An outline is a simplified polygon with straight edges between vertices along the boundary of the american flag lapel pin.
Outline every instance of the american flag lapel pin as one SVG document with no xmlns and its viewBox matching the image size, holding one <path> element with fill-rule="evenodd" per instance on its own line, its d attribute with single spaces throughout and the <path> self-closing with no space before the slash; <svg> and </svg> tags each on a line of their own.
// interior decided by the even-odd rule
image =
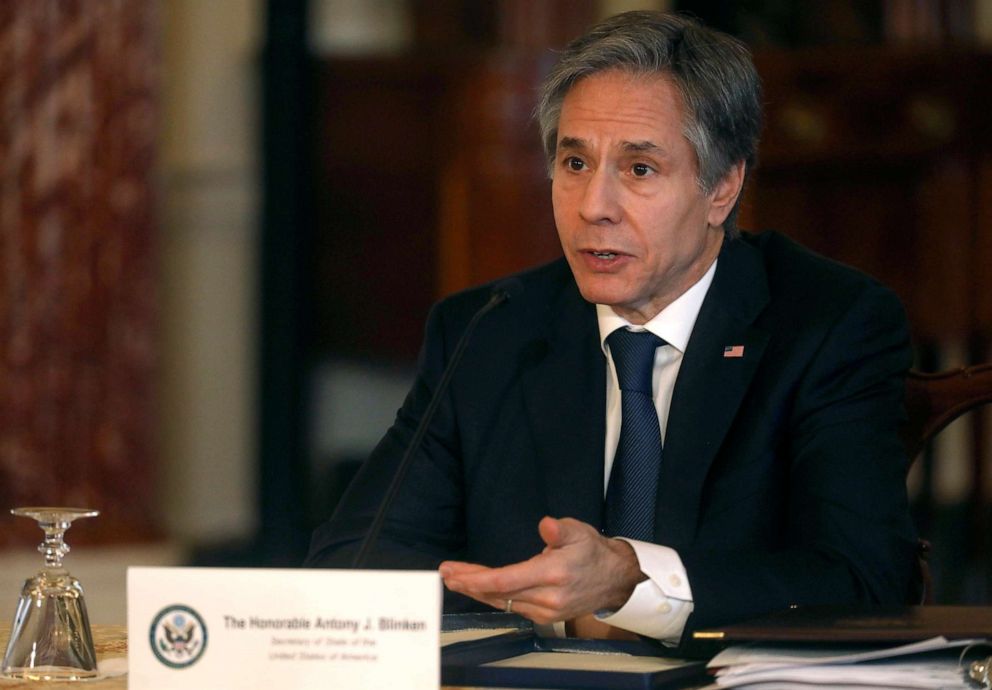
<svg viewBox="0 0 992 690">
<path fill-rule="evenodd" d="M 744 355 L 744 345 L 729 345 L 724 347 L 723 354 L 723 358 L 742 358 Z"/>
</svg>

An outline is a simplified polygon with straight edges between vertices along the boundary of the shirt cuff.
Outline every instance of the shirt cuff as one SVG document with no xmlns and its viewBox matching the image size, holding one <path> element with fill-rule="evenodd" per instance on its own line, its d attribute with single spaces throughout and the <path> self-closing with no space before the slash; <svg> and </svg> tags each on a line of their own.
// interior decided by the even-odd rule
<svg viewBox="0 0 992 690">
<path fill-rule="evenodd" d="M 640 569 L 648 578 L 637 585 L 627 602 L 616 612 L 603 611 L 597 612 L 596 617 L 607 624 L 666 642 L 679 642 L 686 622 L 694 607 L 691 590 L 684 566 L 678 553 L 672 548 L 656 544 L 634 540 L 624 539 L 631 545 L 638 560 Z"/>
</svg>

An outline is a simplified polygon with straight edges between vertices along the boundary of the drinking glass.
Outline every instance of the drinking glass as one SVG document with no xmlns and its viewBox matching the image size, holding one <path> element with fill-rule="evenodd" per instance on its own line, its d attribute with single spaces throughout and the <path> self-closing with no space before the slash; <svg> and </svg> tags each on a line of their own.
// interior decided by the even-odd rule
<svg viewBox="0 0 992 690">
<path fill-rule="evenodd" d="M 34 518 L 45 533 L 44 541 L 37 549 L 45 556 L 45 566 L 34 576 L 25 581 L 17 607 L 9 641 L 3 661 L 2 675 L 21 679 L 71 681 L 97 677 L 97 666 L 91 630 L 80 582 L 62 567 L 62 559 L 70 550 L 63 538 L 74 519 L 97 516 L 99 511 L 78 508 L 56 507 L 26 507 L 12 509 L 13 515 Z"/>
</svg>

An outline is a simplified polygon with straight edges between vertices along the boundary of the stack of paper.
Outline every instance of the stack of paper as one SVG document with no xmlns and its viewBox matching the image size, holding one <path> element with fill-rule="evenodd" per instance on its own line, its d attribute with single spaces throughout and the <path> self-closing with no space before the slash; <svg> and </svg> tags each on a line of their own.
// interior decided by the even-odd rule
<svg viewBox="0 0 992 690">
<path fill-rule="evenodd" d="M 967 680 L 967 664 L 960 660 L 962 649 L 983 644 L 984 640 L 948 640 L 941 636 L 920 642 L 883 649 L 874 649 L 796 645 L 742 645 L 729 648 L 712 659 L 707 667 L 716 671 L 716 688 L 740 687 L 755 690 L 770 690 L 808 686 L 823 690 L 827 688 L 902 688 L 931 690 L 935 688 L 974 690 L 975 686 Z"/>
</svg>

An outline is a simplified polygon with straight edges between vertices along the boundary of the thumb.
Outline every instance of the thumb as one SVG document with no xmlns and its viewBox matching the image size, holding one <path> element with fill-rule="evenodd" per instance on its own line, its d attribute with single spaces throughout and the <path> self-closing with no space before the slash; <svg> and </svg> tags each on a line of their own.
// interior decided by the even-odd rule
<svg viewBox="0 0 992 690">
<path fill-rule="evenodd" d="M 547 516 L 539 522 L 539 534 L 549 548 L 560 548 L 582 539 L 585 535 L 583 528 L 585 524 L 570 518 L 557 519 Z"/>
</svg>

